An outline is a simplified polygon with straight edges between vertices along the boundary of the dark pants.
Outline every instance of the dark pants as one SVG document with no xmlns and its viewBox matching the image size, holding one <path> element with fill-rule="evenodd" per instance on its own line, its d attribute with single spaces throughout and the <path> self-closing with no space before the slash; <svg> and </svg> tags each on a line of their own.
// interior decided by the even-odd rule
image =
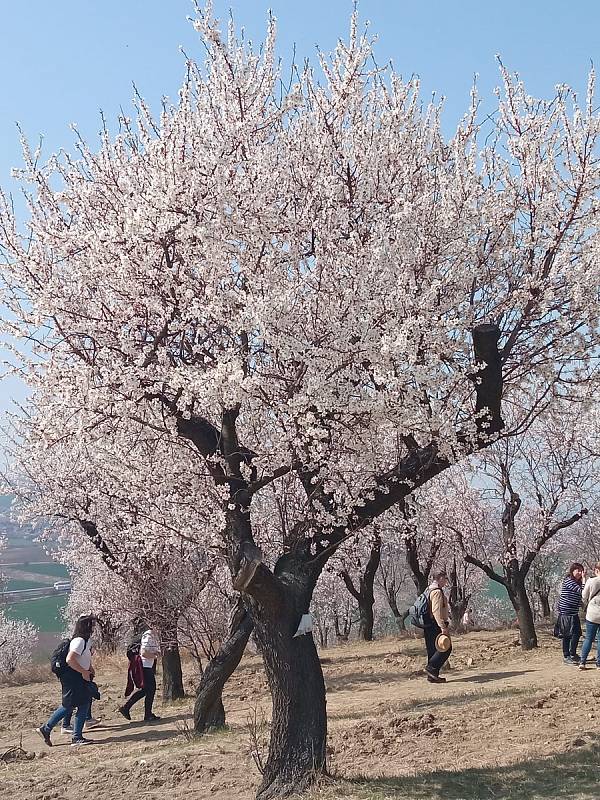
<svg viewBox="0 0 600 800">
<path fill-rule="evenodd" d="M 440 669 L 447 661 L 452 651 L 452 647 L 443 652 L 436 649 L 436 642 L 437 636 L 442 632 L 439 626 L 435 621 L 434 623 L 424 626 L 425 641 L 427 650 L 428 660 L 426 667 L 426 671 L 436 676 L 439 676 Z"/>
<path fill-rule="evenodd" d="M 144 682 L 144 686 L 129 697 L 123 708 L 129 711 L 133 705 L 143 698 L 145 698 L 145 719 L 149 718 L 152 714 L 152 707 L 156 689 L 155 668 L 143 667 Z"/>
<path fill-rule="evenodd" d="M 563 632 L 562 638 L 563 656 L 566 658 L 571 658 L 577 655 L 577 648 L 582 633 L 580 620 L 578 615 L 560 615 L 563 619 L 559 620 L 562 624 L 561 628 Z"/>
</svg>

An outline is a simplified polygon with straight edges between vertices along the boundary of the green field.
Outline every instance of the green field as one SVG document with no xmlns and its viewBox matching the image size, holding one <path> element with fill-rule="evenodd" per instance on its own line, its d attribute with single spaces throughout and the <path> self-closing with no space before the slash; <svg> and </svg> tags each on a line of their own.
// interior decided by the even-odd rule
<svg viewBox="0 0 600 800">
<path fill-rule="evenodd" d="M 8 546 L 12 548 L 30 547 L 32 543 L 32 539 L 22 536 L 8 535 Z"/>
<path fill-rule="evenodd" d="M 44 584 L 31 581 L 11 578 L 8 578 L 6 585 L 6 591 L 12 591 L 30 589 L 42 588 Z"/>
<path fill-rule="evenodd" d="M 11 569 L 48 576 L 53 579 L 60 578 L 68 579 L 69 575 L 68 570 L 61 564 L 55 562 L 35 563 L 29 563 L 25 562 L 20 564 L 12 564 Z M 55 580 L 49 580 L 50 585 Z"/>
<path fill-rule="evenodd" d="M 67 599 L 66 595 L 55 595 L 53 596 L 18 602 L 8 605 L 6 611 L 8 617 L 17 620 L 28 620 L 45 633 L 61 633 L 64 627 L 64 622 L 60 616 Z"/>
</svg>

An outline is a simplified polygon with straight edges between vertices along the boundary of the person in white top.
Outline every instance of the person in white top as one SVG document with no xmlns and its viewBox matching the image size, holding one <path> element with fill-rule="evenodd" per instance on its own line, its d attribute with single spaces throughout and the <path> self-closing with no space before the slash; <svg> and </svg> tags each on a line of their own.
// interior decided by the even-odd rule
<svg viewBox="0 0 600 800">
<path fill-rule="evenodd" d="M 596 639 L 596 668 L 600 670 L 600 561 L 595 566 L 595 573 L 594 577 L 588 579 L 585 583 L 582 594 L 582 603 L 586 609 L 586 633 L 581 652 L 579 669 L 586 670 L 586 661 L 590 653 L 594 639 Z"/>
<path fill-rule="evenodd" d="M 91 743 L 82 736 L 84 724 L 89 711 L 93 688 L 94 669 L 92 663 L 90 640 L 95 620 L 92 615 L 83 615 L 77 620 L 73 634 L 70 640 L 66 658 L 62 665 L 59 677 L 62 689 L 62 704 L 58 707 L 45 724 L 36 729 L 47 745 L 52 746 L 50 735 L 54 726 L 63 719 L 70 711 L 77 710 L 73 732 L 72 745 L 83 745 Z"/>
<path fill-rule="evenodd" d="M 156 680 L 155 676 L 156 666 L 156 659 L 161 655 L 159 630 L 151 628 L 144 631 L 141 637 L 139 657 L 143 668 L 143 687 L 129 697 L 126 703 L 117 709 L 127 720 L 131 720 L 130 711 L 133 705 L 145 697 L 145 705 L 144 722 L 156 722 L 161 718 L 154 714 L 152 708 L 156 690 Z"/>
<path fill-rule="evenodd" d="M 67 713 L 63 719 L 60 731 L 63 734 L 68 734 L 73 735 L 74 733 L 72 722 L 73 708 L 68 709 Z M 92 710 L 93 697 L 92 696 L 90 703 L 85 723 L 85 730 L 90 729 L 99 725 L 100 724 L 100 720 L 93 717 Z M 93 656 L 93 649 L 90 647 L 90 663 Z M 93 668 L 92 667 L 91 680 L 94 680 Z"/>
<path fill-rule="evenodd" d="M 461 621 L 462 626 L 467 629 L 474 627 L 474 623 L 473 610 L 472 608 L 468 608 L 463 615 Z"/>
</svg>

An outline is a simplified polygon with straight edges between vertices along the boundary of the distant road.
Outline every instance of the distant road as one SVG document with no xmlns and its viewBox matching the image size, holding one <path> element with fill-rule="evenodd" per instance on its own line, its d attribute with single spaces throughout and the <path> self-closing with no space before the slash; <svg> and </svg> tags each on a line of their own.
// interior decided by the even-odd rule
<svg viewBox="0 0 600 800">
<path fill-rule="evenodd" d="M 0 592 L 0 601 L 5 602 L 20 600 L 28 600 L 42 597 L 46 597 L 58 595 L 68 594 L 70 589 L 66 588 L 62 589 L 56 589 L 52 586 L 45 586 L 39 588 L 19 590 L 13 590 Z"/>
</svg>

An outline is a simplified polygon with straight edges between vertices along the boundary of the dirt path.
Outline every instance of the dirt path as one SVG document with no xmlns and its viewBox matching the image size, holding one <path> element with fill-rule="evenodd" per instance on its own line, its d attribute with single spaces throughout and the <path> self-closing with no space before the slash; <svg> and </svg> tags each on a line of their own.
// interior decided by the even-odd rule
<svg viewBox="0 0 600 800">
<path fill-rule="evenodd" d="M 347 780 L 322 789 L 323 798 L 462 798 L 513 797 L 509 789 L 515 775 L 536 773 L 540 777 L 529 793 L 514 796 L 523 800 L 564 796 L 568 787 L 558 785 L 554 795 L 541 778 L 559 782 L 570 774 L 566 765 L 597 758 L 595 745 L 600 733 L 600 670 L 581 671 L 563 665 L 556 642 L 545 636 L 539 651 L 525 655 L 513 646 L 514 634 L 472 634 L 457 640 L 447 685 L 434 685 L 415 675 L 422 662 L 422 644 L 417 641 L 389 641 L 335 648 L 322 653 L 328 693 L 330 763 L 331 771 Z M 115 711 L 120 699 L 115 689 L 121 678 L 114 663 L 105 661 L 98 673 L 104 697 L 95 710 L 104 724 L 88 732 L 95 746 L 71 749 L 68 736 L 55 732 L 50 750 L 31 729 L 45 720 L 59 696 L 56 682 L 0 689 L 0 754 L 21 740 L 24 749 L 38 756 L 33 760 L 0 765 L 0 798 L 26 796 L 34 800 L 81 797 L 82 792 L 92 800 L 112 800 L 132 790 L 146 798 L 231 798 L 251 800 L 259 777 L 251 756 L 247 716 L 267 717 L 271 707 L 259 658 L 248 657 L 225 697 L 230 730 L 191 742 L 186 734 L 192 701 L 156 710 L 163 718 L 153 726 L 127 722 Z M 596 787 L 581 790 L 581 769 L 578 780 L 569 790 L 571 798 L 595 798 Z M 259 726 L 259 733 L 266 738 L 267 726 Z M 139 705 L 132 713 L 141 716 L 143 709 Z"/>
</svg>

